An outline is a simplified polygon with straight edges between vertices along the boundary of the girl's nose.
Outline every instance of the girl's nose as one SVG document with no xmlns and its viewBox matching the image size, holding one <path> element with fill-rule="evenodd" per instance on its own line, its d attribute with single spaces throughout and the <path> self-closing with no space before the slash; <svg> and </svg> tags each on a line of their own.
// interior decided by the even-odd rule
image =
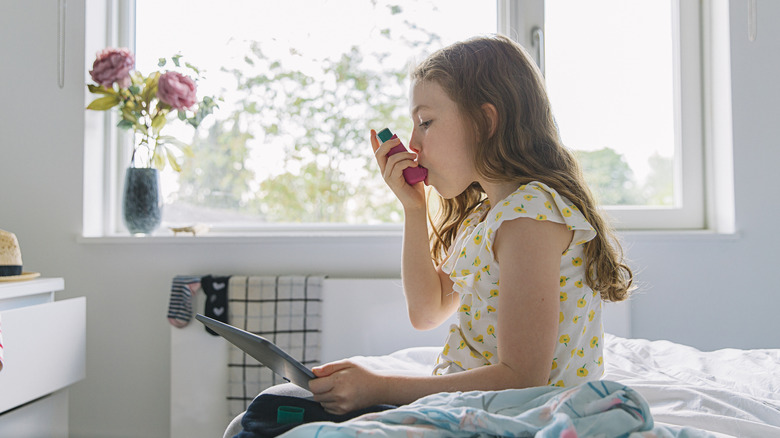
<svg viewBox="0 0 780 438">
<path fill-rule="evenodd" d="M 418 144 L 416 135 L 415 134 L 414 129 L 409 140 L 409 148 L 415 153 L 419 154 L 421 149 L 420 145 Z"/>
</svg>

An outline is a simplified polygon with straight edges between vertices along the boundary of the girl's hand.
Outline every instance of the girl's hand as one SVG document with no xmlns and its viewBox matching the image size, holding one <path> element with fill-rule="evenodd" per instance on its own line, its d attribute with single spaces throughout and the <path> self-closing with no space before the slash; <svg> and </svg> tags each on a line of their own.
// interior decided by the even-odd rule
<svg viewBox="0 0 780 438">
<path fill-rule="evenodd" d="M 418 183 L 413 186 L 407 183 L 403 175 L 403 170 L 409 167 L 417 167 L 419 163 L 415 162 L 416 154 L 409 152 L 403 152 L 394 154 L 388 157 L 387 154 L 392 148 L 400 144 L 400 139 L 392 139 L 381 144 L 377 136 L 376 131 L 372 129 L 370 132 L 370 141 L 378 164 L 384 180 L 404 206 L 404 208 L 425 208 L 425 197 L 424 186 L 422 183 Z"/>
<path fill-rule="evenodd" d="M 342 360 L 311 369 L 317 377 L 309 382 L 309 389 L 313 393 L 315 401 L 319 402 L 328 413 L 342 415 L 355 410 L 381 403 L 381 378 L 376 374 L 348 360 Z"/>
</svg>

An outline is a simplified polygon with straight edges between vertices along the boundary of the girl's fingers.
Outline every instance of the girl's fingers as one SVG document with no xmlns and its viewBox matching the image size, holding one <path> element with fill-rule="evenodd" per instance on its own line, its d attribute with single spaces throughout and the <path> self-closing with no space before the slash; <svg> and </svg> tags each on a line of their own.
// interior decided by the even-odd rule
<svg viewBox="0 0 780 438">
<path fill-rule="evenodd" d="M 395 153 L 388 156 L 389 151 L 400 144 L 401 140 L 397 138 L 391 139 L 381 144 L 375 130 L 371 129 L 370 134 L 371 145 L 382 176 L 386 183 L 401 201 L 403 203 L 413 202 L 416 204 L 420 202 L 420 193 L 424 193 L 421 188 L 414 188 L 406 182 L 403 173 L 404 169 L 411 167 L 416 167 L 420 164 L 416 161 L 417 154 L 407 151 Z"/>
<path fill-rule="evenodd" d="M 312 368 L 312 370 L 317 377 L 324 377 L 333 374 L 333 373 L 353 366 L 351 362 L 345 360 L 341 360 L 322 365 L 317 367 Z"/>
<path fill-rule="evenodd" d="M 314 395 L 316 400 L 319 401 L 326 400 L 332 396 L 332 392 L 335 388 L 336 382 L 333 378 L 326 376 L 322 377 L 315 372 L 318 377 L 309 381 L 309 389 Z"/>
<path fill-rule="evenodd" d="M 400 161 L 401 157 L 391 158 L 401 154 L 395 154 L 389 157 L 387 154 L 392 148 L 400 144 L 400 139 L 392 139 L 381 144 L 375 130 L 371 129 L 370 132 L 370 142 L 382 175 L 387 181 L 387 176 L 392 172 L 395 165 Z"/>
<path fill-rule="evenodd" d="M 374 129 L 370 129 L 370 140 L 374 154 L 375 154 L 381 145 L 379 142 L 376 131 Z"/>
<path fill-rule="evenodd" d="M 373 151 L 378 160 L 381 157 L 386 157 L 388 152 L 394 147 L 401 143 L 400 139 L 396 138 L 391 139 L 381 144 L 375 130 L 371 129 L 370 132 L 370 139 Z"/>
</svg>

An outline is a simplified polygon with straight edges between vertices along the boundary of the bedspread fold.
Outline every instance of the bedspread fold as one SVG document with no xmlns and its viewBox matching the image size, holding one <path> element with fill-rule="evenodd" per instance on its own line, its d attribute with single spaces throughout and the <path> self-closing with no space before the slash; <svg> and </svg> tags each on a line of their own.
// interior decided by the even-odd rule
<svg viewBox="0 0 780 438">
<path fill-rule="evenodd" d="M 641 395 L 629 387 L 613 381 L 595 381 L 572 388 L 542 387 L 512 390 L 445 393 L 434 394 L 393 410 L 369 414 L 341 423 L 317 422 L 302 425 L 286 433 L 282 437 L 355 437 L 369 434 L 373 437 L 521 437 L 525 436 L 574 438 L 579 436 L 628 437 L 707 437 L 712 436 L 704 431 L 687 428 L 680 429 L 654 425 L 649 406 Z"/>
</svg>

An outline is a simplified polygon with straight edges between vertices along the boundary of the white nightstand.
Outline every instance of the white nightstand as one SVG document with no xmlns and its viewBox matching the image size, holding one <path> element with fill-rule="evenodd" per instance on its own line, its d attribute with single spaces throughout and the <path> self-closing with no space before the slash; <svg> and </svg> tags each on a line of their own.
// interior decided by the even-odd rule
<svg viewBox="0 0 780 438">
<path fill-rule="evenodd" d="M 85 378 L 86 344 L 86 297 L 55 301 L 55 292 L 64 290 L 64 280 L 60 278 L 42 278 L 19 282 L 0 282 L 0 320 L 4 349 L 4 366 L 0 374 L 0 436 L 27 437 L 68 437 L 68 402 L 67 387 Z"/>
</svg>

